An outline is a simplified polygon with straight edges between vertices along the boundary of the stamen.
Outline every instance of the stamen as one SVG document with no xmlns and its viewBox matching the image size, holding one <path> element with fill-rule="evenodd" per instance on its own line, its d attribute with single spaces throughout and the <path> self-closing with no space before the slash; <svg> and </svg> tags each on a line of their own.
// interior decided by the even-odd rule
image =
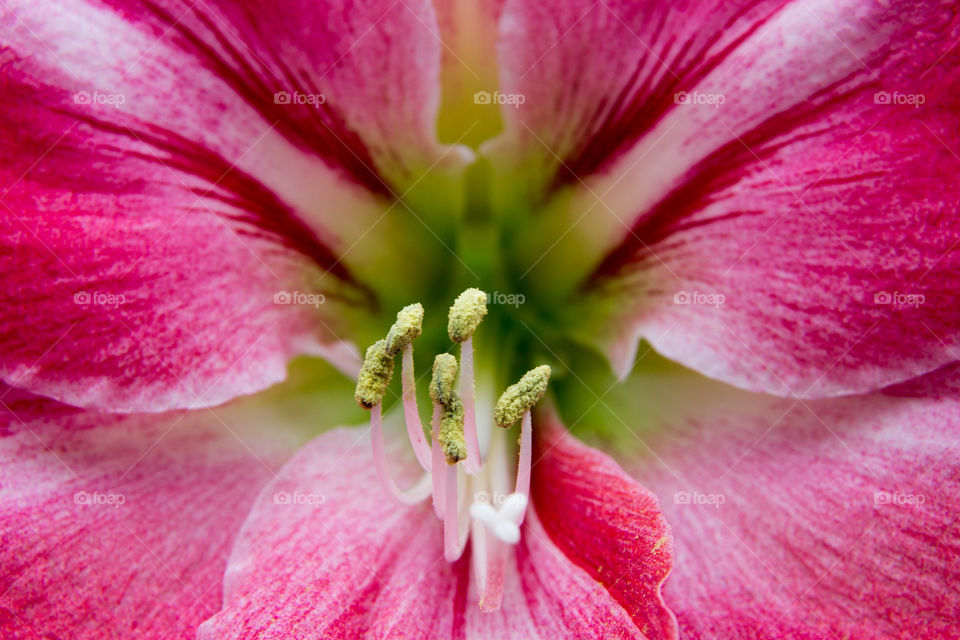
<svg viewBox="0 0 960 640">
<path fill-rule="evenodd" d="M 456 378 L 458 366 L 455 357 L 448 353 L 442 353 L 435 357 L 433 368 L 433 374 L 429 390 L 431 399 L 434 403 L 446 406 L 452 402 L 452 398 L 454 394 L 454 383 Z"/>
<path fill-rule="evenodd" d="M 477 329 L 483 318 L 487 313 L 486 303 L 487 297 L 486 293 L 476 288 L 469 288 L 459 295 L 449 310 L 448 319 L 448 335 L 455 342 L 461 343 L 469 339 Z"/>
<path fill-rule="evenodd" d="M 514 495 L 521 495 L 526 499 L 529 494 L 530 486 L 532 451 L 532 421 L 530 410 L 524 412 L 521 423 L 521 433 L 520 438 L 517 476 Z M 519 527 L 525 516 L 525 510 L 526 502 L 520 511 L 516 523 Z"/>
<path fill-rule="evenodd" d="M 551 372 L 551 368 L 547 365 L 542 365 L 526 373 L 518 382 L 511 386 L 502 394 L 495 407 L 494 418 L 497 425 L 502 428 L 507 428 L 511 426 L 536 404 L 544 395 Z"/>
<path fill-rule="evenodd" d="M 359 374 L 355 394 L 355 398 L 361 406 L 367 409 L 371 409 L 380 404 L 393 375 L 394 367 L 393 358 L 388 355 L 386 348 L 387 344 L 386 340 L 380 340 L 369 347 L 366 351 L 364 361 Z"/>
<path fill-rule="evenodd" d="M 440 428 L 436 440 L 447 462 L 443 492 L 444 504 L 443 512 L 444 526 L 444 555 L 447 562 L 454 562 L 462 555 L 466 542 L 469 522 L 461 523 L 461 515 L 459 507 L 458 469 L 456 464 L 467 457 L 467 453 L 463 435 L 464 421 L 463 405 L 458 394 L 450 390 L 448 404 L 441 404 Z M 438 381 L 438 398 L 446 394 Z M 435 467 L 432 473 L 439 475 L 440 471 L 439 467 Z"/>
<path fill-rule="evenodd" d="M 453 465 L 467 458 L 467 452 L 464 437 L 464 408 L 459 396 L 455 394 L 452 398 L 452 402 L 447 406 L 443 406 L 441 418 L 441 423 L 438 440 L 441 448 L 446 458 L 448 465 Z"/>
<path fill-rule="evenodd" d="M 465 469 L 468 474 L 473 475 L 477 474 L 483 466 L 483 461 L 480 450 L 476 416 L 475 397 L 474 364 L 472 341 L 472 336 L 461 343 L 461 357 L 460 394 L 463 401 L 465 418 L 464 432 L 467 455 L 467 459 L 465 463 Z"/>
<path fill-rule="evenodd" d="M 476 288 L 464 291 L 450 308 L 447 327 L 451 339 L 461 345 L 460 360 L 445 352 L 435 358 L 429 392 L 434 406 L 430 428 L 431 442 L 426 441 L 416 398 L 413 341 L 421 335 L 424 310 L 419 303 L 402 308 L 385 338 L 368 347 L 354 393 L 360 405 L 371 410 L 371 436 L 377 477 L 391 498 L 404 505 L 419 502 L 432 493 L 434 513 L 443 521 L 444 556 L 451 563 L 461 558 L 472 526 L 474 539 L 473 564 L 481 595 L 480 605 L 483 610 L 498 610 L 502 601 L 509 546 L 518 544 L 529 500 L 532 450 L 532 408 L 544 394 L 552 371 L 546 364 L 530 371 L 501 395 L 494 408 L 494 423 L 504 429 L 522 419 L 515 488 L 499 507 L 482 501 L 466 508 L 468 487 L 485 487 L 499 497 L 509 488 L 510 466 L 506 433 L 477 423 L 472 336 L 486 314 L 486 294 Z M 382 400 L 394 372 L 394 357 L 401 351 L 404 416 L 408 435 L 418 461 L 428 473 L 407 490 L 398 489 L 388 471 L 383 437 Z M 490 440 L 489 460 L 485 465 L 480 452 L 480 435 L 486 445 Z"/>
<path fill-rule="evenodd" d="M 391 327 L 386 337 L 386 347 L 387 355 L 394 357 L 407 345 L 421 335 L 424 310 L 421 304 L 417 303 L 405 307 L 398 312 L 396 321 Z"/>
<path fill-rule="evenodd" d="M 486 303 L 487 299 L 486 293 L 476 288 L 469 288 L 460 294 L 451 307 L 448 314 L 448 334 L 452 341 L 461 343 L 460 382 L 460 394 L 464 404 L 465 418 L 465 441 L 467 449 L 467 459 L 464 469 L 471 475 L 478 473 L 482 465 L 476 421 L 472 336 L 487 313 Z"/>
<path fill-rule="evenodd" d="M 418 461 L 423 469 L 427 471 L 431 470 L 431 456 L 430 447 L 425 440 L 416 395 L 412 342 L 408 342 L 403 348 L 402 367 L 402 388 L 405 422 L 408 435 Z"/>
<path fill-rule="evenodd" d="M 444 467 L 445 458 L 439 442 L 439 435 L 441 415 L 442 409 L 439 404 L 435 404 L 433 412 L 432 423 L 432 441 L 431 445 L 432 461 L 432 481 L 433 505 L 435 513 L 439 519 L 443 519 L 444 502 L 445 476 L 441 471 Z"/>
<path fill-rule="evenodd" d="M 519 382 L 507 389 L 498 402 L 495 411 L 495 420 L 500 427 L 509 427 L 517 420 L 516 411 L 522 412 L 521 434 L 519 440 L 519 454 L 515 492 L 508 496 L 498 510 L 484 502 L 472 504 L 469 512 L 475 521 L 482 523 L 482 527 L 474 527 L 475 543 L 478 548 L 474 562 L 480 593 L 480 608 L 486 611 L 500 609 L 503 595 L 507 545 L 516 545 L 521 537 L 520 527 L 524 520 L 529 499 L 532 446 L 532 419 L 530 409 L 544 394 L 550 374 L 549 366 L 541 366 L 525 374 Z"/>
<path fill-rule="evenodd" d="M 446 476 L 441 470 L 444 466 L 445 456 L 440 441 L 441 424 L 445 408 L 454 403 L 456 394 L 454 384 L 457 373 L 457 362 L 455 357 L 447 353 L 436 355 L 434 362 L 432 378 L 429 388 L 430 397 L 434 405 L 432 424 L 431 461 L 433 473 L 433 504 L 436 515 L 442 519 L 444 512 L 444 503 Z"/>
<path fill-rule="evenodd" d="M 457 464 L 449 464 L 446 469 L 445 488 L 444 527 L 444 557 L 449 562 L 454 562 L 460 558 L 465 548 L 468 529 L 465 523 L 461 524 L 459 505 L 458 476 Z"/>
<path fill-rule="evenodd" d="M 413 485 L 407 489 L 401 489 L 393 482 L 388 470 L 383 438 L 381 404 L 376 404 L 371 411 L 371 439 L 376 473 L 382 486 L 395 501 L 402 505 L 409 505 L 419 503 L 431 494 L 431 484 L 429 474 L 425 474 Z"/>
</svg>

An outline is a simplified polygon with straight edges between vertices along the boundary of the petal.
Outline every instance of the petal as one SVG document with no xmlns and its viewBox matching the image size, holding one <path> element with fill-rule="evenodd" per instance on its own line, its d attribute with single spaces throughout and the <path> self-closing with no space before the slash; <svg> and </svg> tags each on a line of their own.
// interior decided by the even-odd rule
<svg viewBox="0 0 960 640">
<path fill-rule="evenodd" d="M 754 118 L 779 111 L 786 102 L 800 100 L 846 74 L 857 61 L 819 22 L 836 16 L 825 2 L 800 3 L 787 0 L 750 0 L 683 2 L 614 0 L 595 4 L 585 0 L 569 0 L 558 5 L 536 0 L 512 0 L 504 6 L 499 47 L 502 91 L 507 96 L 523 96 L 513 108 L 504 108 L 505 131 L 485 148 L 499 160 L 533 171 L 532 196 L 596 176 L 606 188 L 618 186 L 637 200 L 651 188 L 667 188 L 660 180 L 687 169 L 703 155 L 707 137 L 730 137 L 730 132 L 696 129 L 718 115 L 715 102 L 700 110 L 698 104 L 679 104 L 674 95 L 722 79 Z M 864 17 L 866 1 L 854 0 L 846 8 L 861 7 L 850 20 Z M 858 50 L 884 41 L 878 32 L 869 43 L 857 41 Z M 595 211 L 592 217 L 609 224 L 607 212 Z M 777 74 L 787 74 L 796 84 L 782 85 Z"/>
<path fill-rule="evenodd" d="M 406 508 L 389 501 L 375 479 L 367 429 L 343 429 L 324 434 L 306 446 L 289 462 L 258 499 L 236 543 L 226 575 L 224 609 L 200 627 L 200 640 L 231 638 L 323 638 L 388 637 L 420 638 L 643 637 L 628 613 L 597 580 L 570 561 L 548 535 L 533 510 L 529 511 L 522 538 L 508 570 L 502 610 L 492 613 L 481 612 L 470 568 L 469 550 L 457 563 L 449 564 L 443 558 L 442 525 L 428 504 Z"/>
<path fill-rule="evenodd" d="M 549 415 L 547 425 L 540 423 L 535 450 L 536 462 L 532 494 L 540 520 L 551 539 L 573 563 L 582 568 L 605 587 L 650 640 L 677 638 L 677 620 L 664 603 L 660 590 L 672 567 L 673 545 L 671 533 L 655 496 L 628 476 L 607 456 L 579 442 L 569 434 L 555 416 Z"/>
<path fill-rule="evenodd" d="M 489 63 L 495 58 L 498 35 L 498 23 L 505 0 L 446 0 L 434 3 L 437 12 L 438 34 L 443 40 L 443 56 L 441 77 L 442 97 L 437 126 L 440 137 L 445 140 L 459 140 L 474 148 L 498 133 L 503 125 L 497 107 L 481 99 L 497 89 L 498 77 L 497 65 Z"/>
<path fill-rule="evenodd" d="M 530 93 L 521 108 L 506 111 L 527 142 L 510 145 L 533 149 L 554 165 L 548 180 L 569 184 L 538 216 L 547 232 L 532 228 L 523 249 L 533 289 L 559 272 L 598 320 L 594 336 L 621 373 L 629 370 L 639 338 L 647 339 L 660 353 L 710 376 L 747 388 L 782 395 L 811 397 L 868 391 L 933 370 L 955 359 L 951 352 L 960 342 L 952 299 L 960 228 L 954 222 L 960 201 L 953 177 L 960 169 L 956 87 L 960 85 L 957 17 L 937 2 L 849 2 L 599 3 L 591 9 L 573 2 L 552 21 L 543 11 L 519 2 L 504 9 L 508 45 L 526 53 L 507 65 L 522 67 L 544 56 L 525 77 Z M 523 26 L 535 35 L 524 45 L 517 35 Z M 561 71 L 583 80 L 561 83 Z"/>
<path fill-rule="evenodd" d="M 240 430 L 243 426 L 227 410 L 119 417 L 77 409 L 3 386 L 0 407 L 0 519 L 0 636 L 13 639 L 135 637 L 149 639 L 194 638 L 196 626 L 220 606 L 222 574 L 232 541 L 256 495 L 271 475 L 285 450 L 277 444 L 266 445 Z"/>
<path fill-rule="evenodd" d="M 408 216 L 387 215 L 395 190 L 421 178 L 430 166 L 454 163 L 462 156 L 434 141 L 440 46 L 430 27 L 433 13 L 426 2 L 358 6 L 289 2 L 265 11 L 237 3 L 113 2 L 105 4 L 64 0 L 51 6 L 12 2 L 2 13 L 0 134 L 8 142 L 0 153 L 3 212 L 0 228 L 0 261 L 5 274 L 0 315 L 0 380 L 73 404 L 130 411 L 211 406 L 282 380 L 288 359 L 299 354 L 324 355 L 350 373 L 360 364 L 354 349 L 344 344 L 360 323 L 349 315 L 374 310 L 376 301 L 366 281 L 403 257 L 411 277 L 434 265 L 434 252 L 407 250 L 433 231 L 411 227 Z M 330 98 L 320 106 L 276 103 L 273 93 L 298 91 Z"/>
<path fill-rule="evenodd" d="M 677 616 L 683 638 L 884 638 L 953 637 L 960 634 L 960 598 L 955 587 L 960 576 L 960 531 L 955 518 L 960 477 L 957 435 L 960 424 L 960 404 L 955 399 L 903 398 L 875 395 L 809 401 L 777 399 L 735 391 L 714 382 L 653 378 L 633 387 L 647 404 L 646 417 L 657 425 L 655 434 L 640 434 L 643 450 L 628 463 L 633 475 L 658 493 L 675 538 L 675 567 L 665 589 L 665 600 Z"/>
<path fill-rule="evenodd" d="M 960 397 L 960 363 L 952 363 L 923 376 L 917 377 L 895 385 L 890 386 L 882 390 L 884 394 L 893 396 L 937 398 L 944 397 Z"/>
<path fill-rule="evenodd" d="M 104 0 L 57 0 L 43 12 L 30 2 L 7 3 L 8 45 L 17 57 L 30 56 L 27 68 L 47 71 L 46 84 L 89 93 L 87 102 L 95 106 L 94 90 L 123 99 L 105 102 L 135 130 L 139 121 L 173 130 L 189 138 L 227 147 L 234 152 L 256 123 L 267 123 L 280 137 L 356 183 L 385 194 L 442 157 L 445 150 L 434 134 L 439 99 L 440 43 L 436 35 L 436 18 L 429 1 L 415 0 L 404 3 L 286 0 L 265 8 L 258 3 L 217 0 L 198 4 L 183 0 Z M 289 166 L 272 166 L 272 178 L 280 179 Z"/>
</svg>

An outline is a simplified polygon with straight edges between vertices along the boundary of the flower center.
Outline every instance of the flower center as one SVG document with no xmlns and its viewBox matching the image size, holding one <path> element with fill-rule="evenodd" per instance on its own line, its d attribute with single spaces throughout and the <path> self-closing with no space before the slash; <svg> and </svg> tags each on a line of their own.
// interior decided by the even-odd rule
<svg viewBox="0 0 960 640">
<path fill-rule="evenodd" d="M 466 289 L 452 304 L 448 318 L 449 338 L 460 345 L 460 360 L 446 352 L 435 357 L 429 390 L 433 408 L 429 445 L 426 440 L 417 404 L 412 341 L 421 335 L 424 310 L 419 303 L 402 308 L 385 338 L 368 347 L 354 394 L 361 406 L 371 411 L 371 437 L 377 475 L 387 494 L 401 505 L 414 505 L 432 496 L 434 512 L 443 523 L 444 557 L 450 563 L 462 557 L 468 538 L 472 536 L 472 558 L 482 609 L 498 609 L 502 598 L 507 546 L 517 544 L 529 500 L 532 435 L 531 410 L 545 392 L 551 369 L 544 364 L 528 372 L 516 383 L 507 388 L 493 408 L 492 419 L 479 419 L 476 399 L 472 337 L 486 314 L 487 294 L 477 289 Z M 416 457 L 425 474 L 408 489 L 398 488 L 388 471 L 383 436 L 381 403 L 394 371 L 394 358 L 402 353 L 401 381 L 406 430 Z M 505 432 L 519 421 L 521 425 L 515 479 L 510 483 L 510 446 Z"/>
</svg>

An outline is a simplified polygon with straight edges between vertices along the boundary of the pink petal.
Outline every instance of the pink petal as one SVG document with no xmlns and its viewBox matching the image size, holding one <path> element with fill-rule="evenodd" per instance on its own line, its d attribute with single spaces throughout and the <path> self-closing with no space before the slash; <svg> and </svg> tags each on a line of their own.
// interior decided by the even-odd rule
<svg viewBox="0 0 960 640">
<path fill-rule="evenodd" d="M 886 395 L 905 397 L 915 397 L 938 398 L 944 397 L 955 398 L 960 398 L 960 363 L 952 363 L 927 374 L 886 388 L 881 391 Z"/>
<path fill-rule="evenodd" d="M 434 129 L 439 99 L 440 45 L 433 8 L 427 0 L 359 2 L 352 0 L 284 0 L 268 7 L 249 1 L 214 0 L 200 4 L 184 0 L 56 0 L 43 11 L 32 2 L 18 0 L 6 4 L 6 39 L 15 57 L 23 58 L 24 71 L 41 82 L 70 92 L 98 90 L 125 97 L 120 104 L 108 104 L 117 120 L 139 133 L 143 123 L 172 130 L 192 140 L 205 142 L 235 162 L 254 142 L 268 127 L 294 147 L 370 190 L 389 194 L 392 186 L 401 186 L 415 171 L 441 159 L 445 149 L 436 140 Z M 280 180 L 305 168 L 281 164 L 270 166 L 270 179 Z M 266 140 L 267 148 L 286 149 L 271 137 Z M 322 171 L 311 175 L 314 182 L 326 180 Z M 107 118 L 106 110 L 95 110 L 99 118 Z M 290 97 L 274 97 L 284 90 Z"/>
<path fill-rule="evenodd" d="M 222 576 L 231 542 L 258 491 L 268 480 L 282 450 L 274 444 L 266 448 L 246 434 L 227 409 L 216 416 L 207 412 L 121 417 L 79 410 L 2 386 L 0 410 L 0 628 L 2 638 L 32 640 L 39 637 L 89 639 L 133 637 L 162 640 L 194 638 L 196 626 L 220 605 Z"/>
<path fill-rule="evenodd" d="M 683 637 L 694 640 L 720 638 L 950 638 L 960 636 L 960 530 L 955 519 L 960 491 L 960 458 L 956 449 L 960 407 L 956 399 L 898 398 L 875 395 L 812 401 L 788 401 L 738 392 L 703 380 L 680 386 L 673 380 L 646 384 L 650 410 L 657 436 L 643 435 L 643 455 L 630 463 L 635 477 L 658 493 L 675 538 L 675 567 L 665 590 L 665 600 L 677 615 Z"/>
<path fill-rule="evenodd" d="M 551 539 L 567 557 L 605 587 L 650 640 L 677 639 L 677 620 L 663 601 L 660 590 L 671 569 L 673 557 L 673 543 L 670 529 L 655 496 L 630 478 L 607 456 L 579 442 L 569 434 L 555 416 L 549 416 L 552 423 L 537 431 L 536 463 L 532 496 L 538 507 L 538 515 Z"/>
<path fill-rule="evenodd" d="M 226 573 L 224 609 L 200 627 L 200 640 L 231 638 L 324 638 L 387 637 L 420 638 L 643 637 L 631 616 L 599 581 L 569 560 L 540 523 L 534 510 L 529 511 L 521 539 L 509 562 L 502 610 L 483 614 L 470 570 L 470 550 L 453 565 L 443 560 L 442 525 L 428 504 L 407 508 L 397 506 L 383 494 L 374 475 L 367 430 L 342 429 L 322 435 L 299 451 L 261 495 L 238 538 Z M 409 469 L 417 471 L 411 458 Z"/>
<path fill-rule="evenodd" d="M 583 287 L 596 292 L 588 306 L 606 315 L 595 335 L 621 373 L 629 370 L 639 338 L 647 339 L 659 352 L 705 374 L 745 388 L 783 395 L 813 397 L 871 390 L 927 372 L 949 362 L 960 343 L 953 293 L 957 281 L 960 201 L 953 178 L 960 170 L 957 89 L 960 85 L 957 17 L 937 2 L 844 2 L 566 3 L 553 15 L 546 5 L 518 1 L 503 9 L 505 90 L 526 93 L 524 105 L 503 110 L 512 126 L 494 150 L 498 159 L 514 153 L 541 168 L 548 186 L 574 185 L 539 217 L 567 235 L 553 247 L 553 236 L 527 250 L 542 280 L 571 262 L 582 270 Z M 704 104 L 676 104 L 676 92 L 701 95 Z M 548 236 L 533 229 L 527 237 Z"/>
<path fill-rule="evenodd" d="M 720 66 L 733 48 L 775 15 L 789 0 L 748 0 L 692 2 L 670 2 L 663 0 L 607 0 L 601 3 L 577 0 L 552 3 L 539 0 L 508 0 L 501 12 L 499 47 L 501 91 L 507 96 L 523 96 L 502 110 L 506 130 L 486 148 L 504 163 L 528 165 L 539 180 L 532 186 L 542 189 L 573 183 L 605 168 L 636 145 L 674 105 L 674 92 L 690 88 Z M 659 158 L 649 158 L 652 165 L 676 160 L 677 150 L 663 147 Z M 766 68 L 781 60 L 760 60 Z"/>
<path fill-rule="evenodd" d="M 73 404 L 129 411 L 211 406 L 282 380 L 288 360 L 298 354 L 324 355 L 349 372 L 360 364 L 352 348 L 343 344 L 352 325 L 343 318 L 354 306 L 368 313 L 375 301 L 364 282 L 411 239 L 393 216 L 383 219 L 393 193 L 432 165 L 454 164 L 463 157 L 439 145 L 434 137 L 440 45 L 430 28 L 433 14 L 428 2 L 344 4 L 289 2 L 270 9 L 241 3 L 115 2 L 104 4 L 66 0 L 47 6 L 14 2 L 0 13 L 5 48 L 0 48 L 0 136 L 8 142 L 0 151 L 3 215 L 0 224 L 0 264 L 5 275 L 0 308 L 0 380 Z M 321 106 L 276 104 L 274 92 L 297 90 L 326 98 Z M 423 257 L 406 258 L 413 274 Z M 287 292 L 294 304 L 275 303 Z"/>
</svg>

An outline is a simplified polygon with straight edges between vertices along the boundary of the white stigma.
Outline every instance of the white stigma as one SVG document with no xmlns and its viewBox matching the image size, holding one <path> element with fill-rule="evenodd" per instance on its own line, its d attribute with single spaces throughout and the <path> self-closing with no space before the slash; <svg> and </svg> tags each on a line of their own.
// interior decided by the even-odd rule
<svg viewBox="0 0 960 640">
<path fill-rule="evenodd" d="M 525 512 L 528 501 L 527 495 L 519 493 L 511 493 L 504 501 L 500 508 L 496 508 L 486 501 L 478 501 L 471 505 L 470 514 L 473 519 L 486 525 L 497 538 L 506 543 L 513 545 L 518 543 L 521 535 L 519 525 Z"/>
</svg>

